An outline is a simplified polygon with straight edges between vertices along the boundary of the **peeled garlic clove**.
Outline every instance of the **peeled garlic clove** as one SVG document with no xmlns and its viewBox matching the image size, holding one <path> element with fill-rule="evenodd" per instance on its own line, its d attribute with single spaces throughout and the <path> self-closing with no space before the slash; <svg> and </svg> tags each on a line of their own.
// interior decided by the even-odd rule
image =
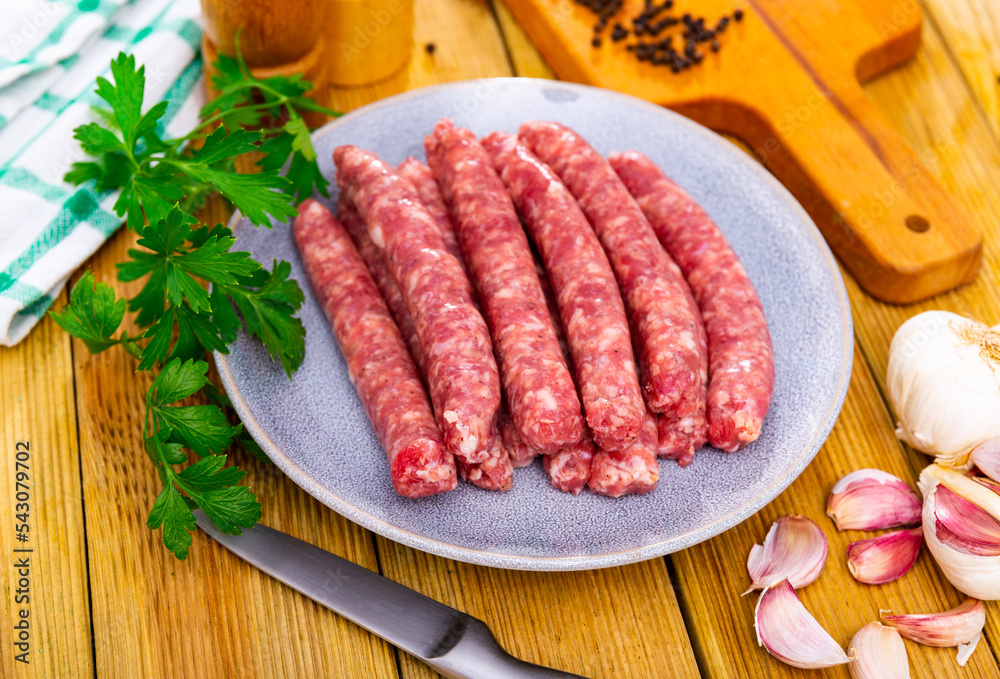
<svg viewBox="0 0 1000 679">
<path fill-rule="evenodd" d="M 791 584 L 787 579 L 763 589 L 755 610 L 755 627 L 758 641 L 771 655 L 791 666 L 807 669 L 828 667 L 852 662 L 840 645 L 824 630 L 799 601 Z"/>
<path fill-rule="evenodd" d="M 898 437 L 917 449 L 938 457 L 939 463 L 963 469 L 969 466 L 968 456 L 972 449 L 984 441 L 1000 436 L 1000 359 L 1000 329 L 992 329 L 977 321 L 944 311 L 929 311 L 914 316 L 898 329 L 891 343 L 887 372 L 887 389 L 894 410 L 899 418 Z"/>
<path fill-rule="evenodd" d="M 815 522 L 805 516 L 787 516 L 778 519 L 771 527 L 762 546 L 754 544 L 750 552 L 747 565 L 752 584 L 745 594 L 755 589 L 761 589 L 785 579 L 789 580 L 793 588 L 798 589 L 811 583 L 822 573 L 828 553 L 828 545 L 825 535 Z"/>
<path fill-rule="evenodd" d="M 959 665 L 964 666 L 979 642 L 986 620 L 984 604 L 980 601 L 970 597 L 957 607 L 946 612 L 935 614 L 883 615 L 880 611 L 880 617 L 898 630 L 903 637 L 924 645 L 938 647 L 952 647 L 956 645 L 959 649 L 957 659 Z"/>
<path fill-rule="evenodd" d="M 872 622 L 859 630 L 850 641 L 848 652 L 853 659 L 848 668 L 852 679 L 906 679 L 910 678 L 906 649 L 898 631 L 894 628 L 885 626 L 878 622 Z"/>
<path fill-rule="evenodd" d="M 839 530 L 876 530 L 920 523 L 921 518 L 920 499 L 910 486 L 897 477 L 878 469 L 862 469 L 847 474 L 836 483 L 830 494 L 827 504 L 827 513 L 834 521 Z"/>
<path fill-rule="evenodd" d="M 928 548 L 946 577 L 958 590 L 977 599 L 1000 600 L 1000 543 L 996 542 L 995 529 L 987 519 L 1000 520 L 1000 496 L 990 488 L 951 469 L 933 463 L 921 472 L 919 486 L 924 495 L 923 516 L 923 532 Z M 979 511 L 969 510 L 970 503 Z"/>
<path fill-rule="evenodd" d="M 865 584 L 884 584 L 897 579 L 907 573 L 913 565 L 920 551 L 922 540 L 922 529 L 918 528 L 898 531 L 851 543 L 847 549 L 847 559 L 849 570 L 856 580 Z"/>
<path fill-rule="evenodd" d="M 981 471 L 993 481 L 1000 482 L 1000 437 L 988 440 L 976 447 L 970 454 L 970 461 Z"/>
</svg>

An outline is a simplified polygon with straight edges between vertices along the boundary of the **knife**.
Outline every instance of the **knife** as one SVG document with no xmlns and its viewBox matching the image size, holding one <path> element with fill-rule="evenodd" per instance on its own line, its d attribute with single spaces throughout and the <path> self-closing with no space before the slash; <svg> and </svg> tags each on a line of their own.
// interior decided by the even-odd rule
<svg viewBox="0 0 1000 679">
<path fill-rule="evenodd" d="M 223 546 L 259 569 L 315 601 L 335 611 L 393 645 L 413 655 L 449 679 L 583 679 L 577 675 L 528 663 L 509 655 L 497 642 L 486 624 L 480 620 L 436 601 L 354 563 L 286 534 L 259 524 L 237 536 L 223 533 L 211 523 L 200 509 L 193 512 L 199 527 Z"/>
</svg>

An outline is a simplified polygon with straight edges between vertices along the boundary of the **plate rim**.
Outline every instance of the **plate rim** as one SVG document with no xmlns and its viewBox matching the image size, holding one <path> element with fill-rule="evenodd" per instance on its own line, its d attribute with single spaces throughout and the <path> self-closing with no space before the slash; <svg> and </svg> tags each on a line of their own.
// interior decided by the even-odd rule
<svg viewBox="0 0 1000 679">
<path fill-rule="evenodd" d="M 519 556 L 459 546 L 400 528 L 346 501 L 316 481 L 286 455 L 270 438 L 253 416 L 233 378 L 225 355 L 214 350 L 213 355 L 222 383 L 246 429 L 274 463 L 295 483 L 332 510 L 376 534 L 428 553 L 472 564 L 516 570 L 555 572 L 596 569 L 625 565 L 666 555 L 698 544 L 724 532 L 753 516 L 794 482 L 815 457 L 833 429 L 846 398 L 853 366 L 854 342 L 853 319 L 844 279 L 833 254 L 815 223 L 785 187 L 761 165 L 715 132 L 669 109 L 636 97 L 612 90 L 575 83 L 520 77 L 496 77 L 441 83 L 406 91 L 365 105 L 332 120 L 310 134 L 314 141 L 348 120 L 389 105 L 430 92 L 481 82 L 532 84 L 571 90 L 596 91 L 671 118 L 714 144 L 724 143 L 732 147 L 725 150 L 733 159 L 767 182 L 804 222 L 837 284 L 834 291 L 840 306 L 844 328 L 842 366 L 837 393 L 816 434 L 790 469 L 748 501 L 712 522 L 677 536 L 638 548 L 606 553 L 571 556 Z M 232 231 L 242 221 L 243 215 L 236 209 L 227 224 Z"/>
</svg>

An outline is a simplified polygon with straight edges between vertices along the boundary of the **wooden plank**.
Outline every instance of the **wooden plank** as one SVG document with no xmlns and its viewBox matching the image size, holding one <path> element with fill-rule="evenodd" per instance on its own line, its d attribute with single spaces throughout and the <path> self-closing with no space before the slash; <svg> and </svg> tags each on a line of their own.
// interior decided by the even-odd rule
<svg viewBox="0 0 1000 679">
<path fill-rule="evenodd" d="M 895 582 L 876 587 L 857 583 L 847 569 L 845 554 L 848 543 L 873 535 L 857 531 L 837 532 L 832 521 L 824 514 L 827 495 L 837 479 L 852 470 L 874 466 L 894 474 L 915 486 L 918 469 L 896 441 L 887 413 L 860 351 L 856 350 L 852 378 L 845 406 L 830 437 L 813 462 L 787 490 L 748 521 L 707 542 L 671 556 L 682 586 L 679 595 L 700 662 L 710 677 L 808 677 L 814 674 L 782 664 L 757 646 L 753 623 L 757 593 L 739 596 L 749 585 L 745 561 L 753 544 L 762 542 L 772 522 L 783 515 L 802 514 L 816 521 L 828 538 L 830 551 L 823 574 L 816 582 L 798 591 L 799 599 L 833 638 L 846 647 L 856 630 L 877 619 L 880 608 L 898 613 L 943 611 L 956 605 L 964 598 L 949 585 L 925 548 L 911 572 Z M 914 679 L 958 675 L 954 649 L 938 649 L 905 642 Z M 1000 671 L 1000 665 L 985 639 L 962 671 L 962 677 L 996 677 Z M 849 677 L 846 665 L 824 671 L 827 677 Z"/>
<path fill-rule="evenodd" d="M 487 621 L 507 649 L 523 658 L 589 676 L 648 677 L 667 672 L 680 678 L 698 674 L 665 566 L 661 559 L 620 569 L 564 574 L 513 572 L 472 566 L 428 555 L 378 537 L 377 544 L 384 575 Z M 409 70 L 368 87 L 331 89 L 332 106 L 348 109 L 405 89 L 450 80 L 512 75 L 503 39 L 488 2 L 438 2 L 417 3 L 414 54 Z M 401 653 L 402 676 L 434 676 L 432 670 Z M 521 47 L 527 58 L 530 45 L 523 37 L 521 43 L 508 43 L 512 62 L 520 64 Z M 543 64 L 536 60 L 533 73 L 543 76 Z M 433 56 L 423 49 L 428 42 L 436 44 Z"/>
<path fill-rule="evenodd" d="M 198 533 L 187 564 L 177 562 L 144 525 L 146 513 L 159 488 L 155 473 L 143 455 L 124 457 L 112 451 L 141 451 L 141 399 L 149 380 L 133 377 L 134 361 L 120 351 L 92 358 L 83 349 L 77 366 L 80 382 L 79 402 L 107 404 L 101 413 L 84 413 L 85 493 L 92 510 L 87 521 L 97 535 L 91 544 L 91 567 L 94 591 L 103 593 L 94 608 L 98 669 L 100 676 L 298 676 L 391 677 L 397 675 L 394 651 L 379 639 L 263 575 Z M 442 18 L 486 16 L 480 3 L 453 2 L 450 9 L 434 3 L 418 3 L 414 55 L 406 70 L 374 86 L 332 89 L 330 102 L 343 111 L 392 93 L 443 79 L 473 77 L 467 70 L 489 71 L 467 42 L 481 38 L 474 27 L 471 37 L 441 26 Z M 255 489 L 264 507 L 264 522 L 375 570 L 377 566 L 371 534 L 323 507 L 272 466 L 264 466 L 239 450 L 235 462 L 248 471 L 246 483 Z M 92 264 L 97 275 L 120 290 L 137 290 L 114 282 L 113 263 L 122 260 L 134 237 L 121 233 L 102 249 Z M 433 57 L 425 52 L 421 35 L 442 36 Z M 225 221 L 229 214 L 216 210 L 205 221 Z M 468 24 L 489 33 L 492 21 Z"/>
<path fill-rule="evenodd" d="M 855 380 L 862 364 L 885 397 L 884 379 L 889 344 L 896 329 L 909 317 L 927 309 L 945 309 L 979 318 L 992 325 L 1000 320 L 1000 297 L 997 293 L 998 257 L 996 243 L 1000 213 L 992 189 L 1000 178 L 1000 156 L 986 120 L 970 97 L 945 43 L 932 22 L 924 27 L 922 48 L 914 61 L 866 86 L 867 93 L 911 145 L 936 178 L 962 202 L 984 232 L 984 254 L 981 272 L 971 284 L 914 306 L 887 305 L 865 294 L 851 277 L 844 273 L 855 319 L 855 331 L 865 363 L 855 363 Z M 825 494 L 842 473 L 865 466 L 877 466 L 892 471 L 898 444 L 891 435 L 893 418 L 883 425 L 870 423 L 861 428 L 845 423 L 852 402 L 850 397 L 835 431 L 855 428 L 858 438 L 847 452 L 854 461 L 826 475 L 817 470 L 826 448 L 798 482 L 753 519 L 730 533 L 743 531 L 756 524 L 755 534 L 745 534 L 735 574 L 745 577 L 745 557 L 752 542 L 762 540 L 770 521 L 787 512 L 806 513 L 797 507 L 804 501 L 816 503 L 815 491 L 802 481 L 820 474 L 815 480 Z M 705 617 L 689 616 L 698 655 L 708 667 L 716 667 L 719 655 L 750 657 L 748 649 L 756 643 L 752 631 L 745 639 L 732 636 L 703 645 L 701 633 L 705 628 Z M 923 611 L 943 610 L 961 599 L 925 553 L 914 571 L 928 574 L 915 584 L 912 573 L 901 581 L 907 590 L 917 590 L 940 597 L 937 609 L 928 600 Z M 931 659 L 917 660 L 924 648 L 908 643 L 914 676 L 952 676 L 959 670 L 952 664 L 938 664 L 935 670 Z M 872 589 L 855 584 L 843 567 L 844 546 L 861 535 L 856 533 L 839 542 L 831 541 L 831 550 L 852 589 L 829 590 L 842 599 L 856 602 L 855 591 Z M 744 672 L 783 676 L 800 676 L 767 658 L 755 658 Z M 811 585 L 801 598 L 824 624 L 855 612 L 855 602 L 822 618 L 822 608 L 813 608 L 811 600 L 822 606 L 826 596 L 807 598 Z M 988 647 L 995 647 L 1000 613 L 994 603 L 987 604 L 986 638 L 991 646 L 981 646 L 976 654 L 988 655 Z M 930 459 L 910 449 L 903 453 L 911 471 L 902 477 L 913 481 Z M 866 460 L 853 456 L 873 447 L 862 443 L 866 437 L 880 430 L 882 453 Z M 698 593 L 709 600 L 724 601 L 725 587 L 705 584 L 708 591 Z M 979 657 L 990 662 L 976 671 L 979 676 L 995 676 L 994 659 Z M 906 604 L 889 602 L 898 612 L 906 611 Z M 834 636 L 845 643 L 853 632 L 844 628 L 844 637 Z M 682 606 L 686 606 L 691 591 L 683 589 Z M 717 553 L 727 554 L 734 546 L 729 543 Z M 752 625 L 752 605 L 744 618 Z M 833 538 L 830 524 L 819 524 Z M 704 547 L 728 538 L 729 532 Z"/>
<path fill-rule="evenodd" d="M 752 626 L 754 596 L 737 602 L 735 595 L 746 587 L 745 559 L 751 545 L 763 538 L 771 521 L 784 513 L 806 513 L 818 521 L 831 540 L 831 555 L 825 576 L 800 594 L 807 606 L 845 645 L 856 628 L 874 618 L 875 610 L 858 611 L 857 596 L 885 596 L 872 604 L 896 606 L 897 611 L 944 609 L 960 599 L 925 553 L 913 573 L 897 583 L 876 589 L 855 584 L 844 564 L 844 547 L 861 534 L 838 535 L 823 514 L 825 495 L 836 479 L 851 469 L 877 465 L 913 481 L 928 458 L 912 451 L 902 452 L 874 384 L 883 385 L 889 340 L 904 319 L 926 308 L 944 308 L 976 316 L 991 324 L 1000 322 L 1000 299 L 997 295 L 997 258 L 995 242 L 1000 215 L 994 198 L 1000 160 L 990 130 L 949 57 L 945 43 L 932 24 L 924 29 L 924 46 L 915 61 L 867 86 L 867 92 L 935 175 L 975 217 L 978 226 L 986 231 L 983 271 L 973 284 L 919 305 L 900 307 L 883 304 L 864 294 L 853 279 L 845 274 L 854 309 L 856 330 L 865 361 L 856 360 L 852 390 L 831 440 L 799 481 L 753 519 L 714 540 L 671 557 L 679 577 L 681 601 L 700 662 L 712 676 L 808 676 L 779 664 L 757 648 Z M 993 31 L 992 40 L 977 0 L 951 3 L 932 2 L 931 9 L 945 36 L 985 35 L 990 52 L 1000 48 Z M 916 676 L 955 675 L 958 671 L 949 653 L 907 644 Z M 976 651 L 980 667 L 968 671 L 987 677 L 997 671 L 987 646 Z M 987 637 L 993 645 L 998 623 L 996 605 L 988 604 Z M 991 111 L 988 96 L 996 82 L 992 78 L 984 96 L 971 77 L 974 91 L 986 100 L 982 110 Z M 907 600 L 899 596 L 919 588 L 930 600 Z M 515 35 L 520 29 L 514 21 L 509 25 L 498 11 L 506 36 Z M 965 53 L 958 51 L 957 62 L 967 72 Z M 941 20 L 945 13 L 938 5 L 947 6 L 950 25 Z M 972 58 L 977 65 L 987 57 L 979 53 Z M 846 676 L 846 672 L 831 671 L 830 676 Z M 530 69 L 533 57 L 521 60 Z"/>
<path fill-rule="evenodd" d="M 506 46 L 511 65 L 515 74 L 520 77 L 555 79 L 554 73 L 513 15 L 503 0 L 490 0 Z"/>
<path fill-rule="evenodd" d="M 370 668 L 365 676 L 395 677 L 395 654 L 388 645 L 246 564 L 198 531 L 187 562 L 178 562 L 162 545 L 160 533 L 145 528 L 146 515 L 161 486 L 154 468 L 142 451 L 142 402 L 151 377 L 146 373 L 135 374 L 135 360 L 117 347 L 94 357 L 78 342 L 75 352 L 91 583 L 97 672 L 100 677 L 263 676 L 274 677 L 355 676 L 359 668 Z M 236 464 L 249 471 L 246 483 L 257 491 L 268 524 L 374 570 L 378 565 L 369 533 L 324 508 L 273 467 L 258 462 L 241 451 L 235 454 Z M 97 279 L 111 283 L 120 294 L 137 292 L 137 284 L 123 285 L 114 280 L 114 264 L 125 259 L 126 248 L 134 246 L 135 235 L 123 230 L 111 239 L 89 263 Z"/>
<path fill-rule="evenodd" d="M 925 22 L 922 48 L 914 61 L 865 87 L 868 94 L 913 147 L 939 181 L 964 205 L 984 235 L 983 263 L 978 275 L 969 285 L 919 304 L 902 307 L 883 304 L 869 297 L 848 280 L 848 290 L 856 320 L 856 337 L 884 397 L 889 344 L 895 331 L 906 319 L 928 309 L 942 309 L 972 317 L 992 325 L 1000 323 L 1000 205 L 995 188 L 1000 184 L 1000 145 L 992 128 L 997 118 L 984 115 L 989 103 L 973 99 L 984 94 L 974 86 L 971 92 L 957 64 L 965 63 L 954 55 L 944 36 L 968 35 L 985 30 L 976 0 L 954 0 L 955 14 L 935 13 L 936 22 Z M 986 637 L 994 647 L 1000 646 L 1000 608 L 994 602 L 987 605 Z M 931 461 L 927 456 L 912 452 L 913 461 L 919 468 Z M 993 50 L 998 48 L 1000 41 L 993 33 Z"/>
<path fill-rule="evenodd" d="M 655 559 L 625 567 L 565 573 L 543 573 L 494 569 L 457 562 L 420 552 L 379 537 L 378 547 L 385 575 L 487 622 L 503 646 L 512 653 L 528 661 L 590 677 L 700 677 L 664 561 Z M 413 658 L 401 657 L 402 677 L 432 677 L 436 674 Z"/>
<path fill-rule="evenodd" d="M 923 4 L 927 15 L 935 24 L 978 102 L 982 106 L 987 122 L 995 136 L 1000 136 L 1000 37 L 1000 5 L 994 0 L 926 0 Z"/>
<path fill-rule="evenodd" d="M 0 622 L 3 650 L 0 654 L 0 677 L 83 677 L 93 673 L 80 467 L 70 338 L 46 316 L 23 342 L 12 348 L 0 348 L 0 445 L 3 451 L 0 469 L 0 541 L 4 565 L 0 572 Z M 13 647 L 21 610 L 28 610 L 30 649 L 24 657 L 28 665 L 14 659 L 24 651 Z M 17 480 L 16 453 L 18 443 L 26 443 L 29 449 L 27 491 L 14 487 Z M 15 524 L 24 524 L 18 492 L 28 492 L 27 542 L 16 541 Z M 13 564 L 23 558 L 28 558 L 28 601 L 18 601 L 24 594 L 20 576 Z M 64 292 L 55 303 L 60 306 L 67 300 Z M 28 549 L 33 551 L 14 553 L 14 549 Z"/>
<path fill-rule="evenodd" d="M 1000 322 L 1000 205 L 995 189 L 1000 181 L 1000 147 L 990 132 L 989 123 L 973 99 L 942 37 L 929 21 L 924 28 L 922 48 L 915 60 L 890 74 L 867 85 L 865 90 L 895 126 L 907 139 L 931 171 L 973 216 L 976 225 L 984 234 L 983 262 L 977 278 L 969 285 L 919 304 L 896 306 L 879 303 L 849 284 L 849 292 L 858 322 L 858 339 L 879 383 L 883 387 L 890 339 L 901 323 L 918 312 L 930 309 L 943 309 L 975 317 L 991 325 Z M 975 0 L 960 0 L 956 5 Z"/>
</svg>

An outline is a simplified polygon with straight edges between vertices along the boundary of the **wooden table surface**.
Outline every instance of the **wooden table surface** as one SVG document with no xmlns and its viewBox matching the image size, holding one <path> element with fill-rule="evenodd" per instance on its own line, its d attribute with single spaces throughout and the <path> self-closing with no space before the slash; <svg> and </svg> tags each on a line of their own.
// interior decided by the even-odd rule
<svg viewBox="0 0 1000 679">
<path fill-rule="evenodd" d="M 926 0 L 922 48 L 914 60 L 865 87 L 871 97 L 986 234 L 982 272 L 973 284 L 917 305 L 889 306 L 870 298 L 845 274 L 857 329 L 853 376 L 841 417 L 816 459 L 789 489 L 747 522 L 694 548 L 627 567 L 568 573 L 530 573 L 472 566 L 421 553 L 370 533 L 327 509 L 279 472 L 239 451 L 235 454 L 263 505 L 264 521 L 486 621 L 506 648 L 525 659 L 592 677 L 806 677 L 810 673 L 782 665 L 757 646 L 752 624 L 755 596 L 739 597 L 747 585 L 746 555 L 778 516 L 803 513 L 820 523 L 831 544 L 825 574 L 798 594 L 820 623 L 845 647 L 854 632 L 887 608 L 899 613 L 943 611 L 962 600 L 924 550 L 912 572 L 888 586 L 861 586 L 850 577 L 844 560 L 845 546 L 860 534 L 838 533 L 824 513 L 826 495 L 836 479 L 852 469 L 877 466 L 914 483 L 927 458 L 903 447 L 894 437 L 884 380 L 889 340 L 903 320 L 925 309 L 945 309 L 1000 323 L 1000 198 L 1000 4 L 993 0 Z M 198 532 L 187 562 L 176 561 L 144 522 L 160 483 L 142 451 L 141 405 L 149 377 L 134 375 L 135 361 L 118 348 L 94 357 L 46 318 L 18 347 L 0 350 L 0 429 L 4 453 L 0 473 L 0 548 L 5 552 L 0 573 L 0 677 L 434 677 L 427 667 L 250 567 Z M 553 76 L 501 2 L 482 0 L 417 0 L 414 54 L 405 71 L 379 84 L 331 91 L 331 105 L 345 111 L 397 92 L 440 82 L 495 76 Z M 17 441 L 31 442 L 31 664 L 15 663 L 11 645 L 15 620 L 14 452 Z M 1000 606 L 989 603 L 985 638 L 963 671 L 955 664 L 955 651 L 906 643 L 913 677 L 1000 677 Z M 115 280 L 114 264 L 122 260 L 134 237 L 123 229 L 88 262 L 98 279 L 127 290 Z M 899 0 L 898 12 L 914 12 L 915 0 Z M 845 666 L 820 673 L 847 678 Z M 437 45 L 432 56 L 423 49 L 428 41 Z"/>
</svg>

